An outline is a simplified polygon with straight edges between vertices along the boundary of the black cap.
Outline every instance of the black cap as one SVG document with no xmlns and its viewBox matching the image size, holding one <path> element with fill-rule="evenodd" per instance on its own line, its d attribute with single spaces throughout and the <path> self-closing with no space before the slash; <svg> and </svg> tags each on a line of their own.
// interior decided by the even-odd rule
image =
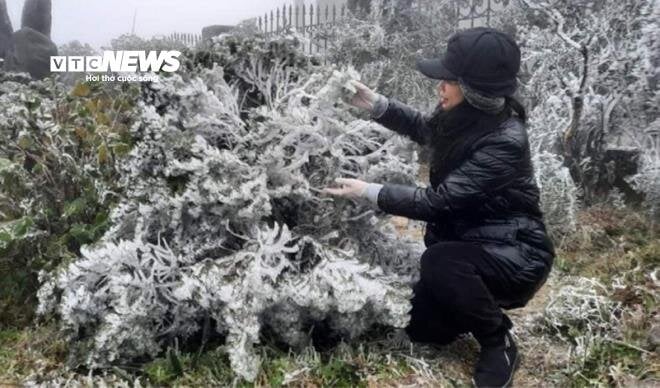
<svg viewBox="0 0 660 388">
<path fill-rule="evenodd" d="M 449 38 L 445 55 L 441 58 L 421 59 L 417 61 L 417 69 L 426 76 L 434 79 L 455 80 L 460 79 L 472 88 L 487 95 L 496 97 L 513 95 L 517 87 L 516 77 L 520 67 L 520 49 L 514 40 L 508 35 L 493 28 L 477 27 L 455 33 Z"/>
</svg>

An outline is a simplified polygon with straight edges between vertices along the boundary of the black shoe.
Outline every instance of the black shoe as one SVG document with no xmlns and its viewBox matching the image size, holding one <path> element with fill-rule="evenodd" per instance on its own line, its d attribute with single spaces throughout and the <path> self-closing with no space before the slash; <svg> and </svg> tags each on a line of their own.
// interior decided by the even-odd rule
<svg viewBox="0 0 660 388">
<path fill-rule="evenodd" d="M 476 365 L 473 380 L 473 384 L 477 387 L 510 387 L 512 383 L 514 373 L 518 366 L 519 362 L 519 357 L 517 348 L 510 333 L 507 330 L 504 334 L 504 339 L 503 343 L 496 345 L 482 345 L 479 359 Z"/>
</svg>

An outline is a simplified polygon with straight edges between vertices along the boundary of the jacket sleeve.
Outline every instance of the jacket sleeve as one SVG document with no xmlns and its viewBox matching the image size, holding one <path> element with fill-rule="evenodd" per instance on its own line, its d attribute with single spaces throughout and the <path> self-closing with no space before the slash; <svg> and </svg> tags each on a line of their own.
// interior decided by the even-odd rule
<svg viewBox="0 0 660 388">
<path fill-rule="evenodd" d="M 420 112 L 400 102 L 393 99 L 389 99 L 387 108 L 383 115 L 374 119 L 374 121 L 402 135 L 409 137 L 414 141 L 422 145 L 429 144 L 432 132 L 427 123 L 427 118 Z"/>
<path fill-rule="evenodd" d="M 436 222 L 449 217 L 458 212 L 462 212 L 479 206 L 493 193 L 507 186 L 513 182 L 517 173 L 517 169 L 523 158 L 524 152 L 522 145 L 513 138 L 502 135 L 491 135 L 478 142 L 471 156 L 466 159 L 460 166 L 450 172 L 444 180 L 435 188 L 410 186 L 391 184 L 385 184 L 379 194 L 377 204 L 382 211 L 392 214 L 429 222 Z"/>
</svg>

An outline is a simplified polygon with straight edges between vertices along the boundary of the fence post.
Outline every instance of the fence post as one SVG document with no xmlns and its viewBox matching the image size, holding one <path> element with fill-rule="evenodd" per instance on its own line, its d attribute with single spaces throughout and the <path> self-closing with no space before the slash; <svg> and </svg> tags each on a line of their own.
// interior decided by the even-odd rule
<svg viewBox="0 0 660 388">
<path fill-rule="evenodd" d="M 277 34 L 280 30 L 280 11 L 278 7 L 276 10 L 276 27 L 275 31 Z"/>
<path fill-rule="evenodd" d="M 309 4 L 304 8 L 303 15 L 303 20 L 305 24 L 304 29 L 306 30 L 306 34 L 309 39 L 309 44 L 308 53 L 311 54 L 312 50 L 312 45 L 311 41 L 313 34 L 313 29 L 312 31 L 313 26 L 314 16 L 314 8 L 313 4 Z M 308 15 L 310 19 L 306 19 Z"/>
<path fill-rule="evenodd" d="M 313 34 L 312 30 L 314 21 L 314 6 L 312 5 L 311 4 L 309 8 L 310 10 L 310 25 L 309 23 L 310 29 L 309 36 L 310 40 L 309 45 L 309 53 L 311 56 L 312 52 L 312 39 L 311 39 Z"/>
</svg>

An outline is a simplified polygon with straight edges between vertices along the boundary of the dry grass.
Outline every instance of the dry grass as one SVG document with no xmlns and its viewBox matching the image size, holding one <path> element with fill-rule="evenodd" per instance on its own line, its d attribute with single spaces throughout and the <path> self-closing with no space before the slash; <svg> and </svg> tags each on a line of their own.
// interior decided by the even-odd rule
<svg viewBox="0 0 660 388">
<path fill-rule="evenodd" d="M 16 329 L 9 329 L 0 331 L 0 375 L 0 385 L 12 385 L 19 384 L 32 373 L 47 373 L 61 369 L 66 355 L 66 344 L 58 334 L 54 326 L 47 325 L 45 326 L 34 326 L 22 330 Z"/>
</svg>

